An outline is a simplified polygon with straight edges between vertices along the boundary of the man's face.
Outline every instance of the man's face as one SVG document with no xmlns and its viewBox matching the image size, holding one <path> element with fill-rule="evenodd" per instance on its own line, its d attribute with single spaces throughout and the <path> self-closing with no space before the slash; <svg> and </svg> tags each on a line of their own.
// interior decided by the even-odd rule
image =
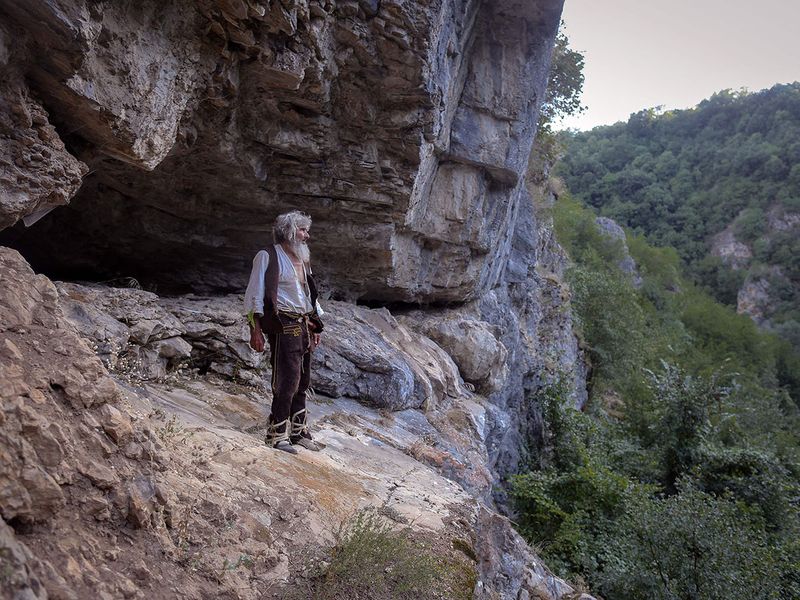
<svg viewBox="0 0 800 600">
<path fill-rule="evenodd" d="M 309 262 L 310 258 L 310 252 L 306 242 L 310 239 L 309 227 L 298 227 L 295 234 L 294 239 L 290 244 L 291 252 L 298 258 L 304 262 Z"/>
<path fill-rule="evenodd" d="M 295 239 L 294 241 L 298 243 L 305 243 L 310 239 L 309 227 L 298 227 L 296 231 Z"/>
</svg>

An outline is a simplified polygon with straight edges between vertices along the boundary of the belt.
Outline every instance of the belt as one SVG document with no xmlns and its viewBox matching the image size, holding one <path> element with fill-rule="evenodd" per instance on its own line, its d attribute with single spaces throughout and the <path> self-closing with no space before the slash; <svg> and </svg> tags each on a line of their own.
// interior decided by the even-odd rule
<svg viewBox="0 0 800 600">
<path fill-rule="evenodd" d="M 278 310 L 278 315 L 286 318 L 297 324 L 282 324 L 282 334 L 294 337 L 298 337 L 302 335 L 304 327 L 307 334 L 309 331 L 309 319 L 313 314 L 313 312 L 304 313 L 300 313 L 288 311 L 282 311 Z"/>
<path fill-rule="evenodd" d="M 285 316 L 291 319 L 299 322 L 308 319 L 315 314 L 311 311 L 306 313 L 302 313 L 287 311 L 279 310 L 277 314 Z"/>
</svg>

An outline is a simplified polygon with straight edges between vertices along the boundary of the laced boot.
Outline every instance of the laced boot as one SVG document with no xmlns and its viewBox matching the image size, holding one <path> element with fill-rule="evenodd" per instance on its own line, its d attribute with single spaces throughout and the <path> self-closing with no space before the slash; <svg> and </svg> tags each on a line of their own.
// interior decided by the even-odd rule
<svg viewBox="0 0 800 600">
<path fill-rule="evenodd" d="M 303 409 L 292 415 L 291 420 L 291 433 L 290 440 L 293 445 L 298 445 L 312 451 L 318 452 L 325 447 L 325 445 L 312 439 L 307 426 L 307 409 Z"/>
<path fill-rule="evenodd" d="M 288 419 L 278 423 L 269 422 L 268 429 L 265 438 L 265 444 L 273 448 L 292 454 L 298 454 L 298 452 L 291 444 L 289 436 L 289 426 Z"/>
</svg>

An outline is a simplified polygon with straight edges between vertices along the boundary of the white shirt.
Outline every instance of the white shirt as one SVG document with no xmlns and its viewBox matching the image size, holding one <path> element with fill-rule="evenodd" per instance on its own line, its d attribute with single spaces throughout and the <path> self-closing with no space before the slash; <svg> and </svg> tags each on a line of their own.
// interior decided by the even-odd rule
<svg viewBox="0 0 800 600">
<path fill-rule="evenodd" d="M 290 258 L 280 245 L 276 244 L 275 246 L 279 270 L 277 293 L 277 310 L 306 314 L 313 310 L 310 298 L 310 290 L 307 284 L 302 283 Z M 250 312 L 264 315 L 265 274 L 269 264 L 269 253 L 265 250 L 261 250 L 255 255 L 249 281 L 245 294 L 245 314 Z M 322 311 L 317 302 L 318 315 L 322 316 Z"/>
</svg>

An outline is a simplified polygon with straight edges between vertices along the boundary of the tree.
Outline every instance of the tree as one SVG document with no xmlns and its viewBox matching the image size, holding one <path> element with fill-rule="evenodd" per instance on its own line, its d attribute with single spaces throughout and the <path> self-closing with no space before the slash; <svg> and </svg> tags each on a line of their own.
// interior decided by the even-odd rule
<svg viewBox="0 0 800 600">
<path fill-rule="evenodd" d="M 554 121 L 580 112 L 584 109 L 581 104 L 581 97 L 584 81 L 583 69 L 584 65 L 584 55 L 570 48 L 568 39 L 563 30 L 563 20 L 556 38 L 551 61 L 549 79 L 544 102 L 542 107 L 539 126 L 542 131 L 549 131 Z"/>
</svg>

